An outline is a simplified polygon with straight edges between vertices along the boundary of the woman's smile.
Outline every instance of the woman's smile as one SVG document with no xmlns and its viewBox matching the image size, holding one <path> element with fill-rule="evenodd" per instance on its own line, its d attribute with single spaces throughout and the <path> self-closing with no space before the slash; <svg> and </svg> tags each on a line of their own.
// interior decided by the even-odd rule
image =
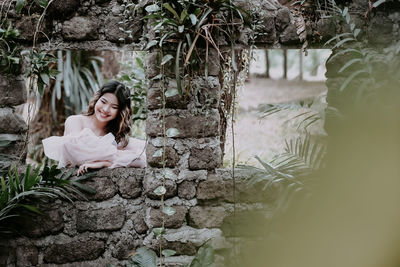
<svg viewBox="0 0 400 267">
<path fill-rule="evenodd" d="M 95 115 L 98 121 L 107 122 L 112 120 L 116 118 L 119 110 L 118 100 L 116 96 L 114 94 L 110 93 L 106 93 L 96 102 L 95 107 Z"/>
</svg>

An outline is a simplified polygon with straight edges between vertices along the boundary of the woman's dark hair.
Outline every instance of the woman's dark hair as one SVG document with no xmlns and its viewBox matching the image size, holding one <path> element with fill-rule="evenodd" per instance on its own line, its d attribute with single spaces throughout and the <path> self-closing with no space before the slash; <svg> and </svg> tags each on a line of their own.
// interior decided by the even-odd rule
<svg viewBox="0 0 400 267">
<path fill-rule="evenodd" d="M 87 112 L 85 115 L 89 116 L 94 114 L 95 110 L 94 108 L 98 100 L 106 93 L 112 93 L 117 97 L 118 101 L 118 113 L 116 118 L 108 123 L 106 127 L 106 131 L 112 133 L 115 137 L 118 144 L 125 148 L 129 141 L 129 137 L 131 134 L 131 118 L 132 114 L 131 103 L 130 90 L 126 86 L 119 82 L 115 80 L 111 80 L 103 85 L 94 95 L 89 104 Z"/>
</svg>

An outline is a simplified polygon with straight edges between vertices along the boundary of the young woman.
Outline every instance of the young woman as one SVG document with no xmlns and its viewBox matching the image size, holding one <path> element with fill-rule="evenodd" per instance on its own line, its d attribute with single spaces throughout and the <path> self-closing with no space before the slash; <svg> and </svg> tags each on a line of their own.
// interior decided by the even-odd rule
<svg viewBox="0 0 400 267">
<path fill-rule="evenodd" d="M 131 129 L 131 118 L 132 112 L 130 94 L 129 90 L 121 83 L 117 81 L 110 81 L 103 85 L 101 89 L 96 92 L 90 103 L 86 114 L 69 116 L 65 122 L 65 127 L 64 136 L 60 137 L 55 136 L 42 140 L 45 154 L 49 158 L 60 161 L 58 167 L 71 166 L 79 166 L 78 175 L 85 173 L 90 169 L 124 167 L 139 167 L 143 168 L 146 166 L 145 145 L 144 141 L 136 139 L 130 137 Z"/>
</svg>

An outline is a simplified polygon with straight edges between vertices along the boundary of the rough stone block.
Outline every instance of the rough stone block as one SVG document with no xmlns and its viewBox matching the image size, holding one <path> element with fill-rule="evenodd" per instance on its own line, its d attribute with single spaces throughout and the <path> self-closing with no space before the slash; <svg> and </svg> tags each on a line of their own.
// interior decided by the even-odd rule
<svg viewBox="0 0 400 267">
<path fill-rule="evenodd" d="M 132 173 L 127 177 L 120 177 L 117 181 L 118 188 L 120 193 L 122 197 L 127 198 L 135 198 L 140 197 L 142 192 L 142 188 L 143 174 L 141 173 Z"/>
<path fill-rule="evenodd" d="M 197 247 L 201 246 L 207 242 L 215 249 L 225 248 L 226 242 L 222 235 L 222 231 L 219 229 L 209 229 L 205 228 L 201 229 L 197 229 L 187 226 L 183 226 L 178 229 L 167 229 L 164 237 L 167 242 L 180 242 L 186 244 L 192 244 Z"/>
<path fill-rule="evenodd" d="M 0 134 L 0 138 L 4 139 L 5 140 L 10 140 L 10 143 L 6 146 L 0 147 L 0 154 L 4 154 L 12 156 L 20 157 L 22 159 L 26 158 L 27 150 L 25 139 L 25 135 L 21 135 L 21 134 L 17 135 L 13 134 Z"/>
<path fill-rule="evenodd" d="M 121 260 L 128 259 L 130 256 L 140 244 L 139 243 L 138 237 L 131 234 L 119 234 L 118 237 L 118 241 L 115 245 L 111 253 L 113 257 L 118 259 Z"/>
<path fill-rule="evenodd" d="M 48 8 L 47 15 L 58 20 L 64 20 L 69 18 L 73 15 L 80 5 L 80 1 L 78 0 L 53 0 L 51 4 Z"/>
<path fill-rule="evenodd" d="M 123 37 L 124 39 L 123 43 L 130 43 L 133 41 L 137 41 L 141 35 L 142 28 L 143 26 L 143 21 L 139 19 L 141 18 L 136 17 L 131 21 L 127 23 L 123 27 L 132 31 L 131 36 L 132 34 L 132 38 L 128 35 L 120 30 L 121 24 L 118 23 L 123 19 L 113 14 L 109 14 L 106 19 L 105 22 L 106 27 L 105 29 L 105 33 L 106 39 L 112 42 L 117 42 L 115 43 L 121 42 L 120 38 Z"/>
<path fill-rule="evenodd" d="M 76 227 L 79 232 L 88 231 L 97 231 L 116 230 L 121 229 L 125 221 L 125 211 L 123 207 L 119 206 L 114 206 L 114 207 L 98 209 L 88 210 L 84 210 L 78 211 L 76 221 Z"/>
<path fill-rule="evenodd" d="M 317 21 L 316 25 L 317 31 L 319 34 L 322 42 L 326 42 L 336 34 L 336 26 L 335 24 L 332 20 L 328 19 L 321 19 Z"/>
<path fill-rule="evenodd" d="M 191 181 L 184 181 L 178 185 L 178 196 L 181 198 L 188 199 L 186 200 L 192 199 L 195 197 L 196 193 L 196 186 L 195 182 Z"/>
<path fill-rule="evenodd" d="M 145 222 L 145 214 L 144 210 L 139 210 L 141 211 L 136 212 L 134 216 L 133 222 L 133 226 L 135 230 L 138 234 L 143 234 L 147 232 L 148 228 L 146 223 Z"/>
<path fill-rule="evenodd" d="M 34 34 L 36 31 L 37 24 L 40 16 L 39 14 L 35 14 L 28 16 L 24 16 L 19 20 L 15 23 L 15 28 L 18 29 L 19 33 L 18 39 L 25 41 L 32 41 L 34 37 Z M 36 37 L 40 40 L 46 39 L 46 41 L 49 36 L 50 38 L 51 30 L 51 24 L 49 20 L 44 19 L 44 23 L 41 23 L 39 30 Z M 42 34 L 45 33 L 46 35 Z"/>
<path fill-rule="evenodd" d="M 225 169 L 217 169 L 215 174 L 210 174 L 207 180 L 200 182 L 197 188 L 197 198 L 200 200 L 221 200 L 231 202 L 233 201 L 233 181 L 231 175 L 231 170 Z M 247 173 L 236 169 L 235 176 L 235 184 L 236 190 L 235 194 L 236 202 L 245 203 L 269 203 L 276 200 L 278 191 L 273 186 L 266 190 L 263 190 L 263 183 L 258 183 L 253 185 L 249 185 L 247 177 L 246 178 Z"/>
<path fill-rule="evenodd" d="M 57 207 L 49 208 L 41 207 L 40 210 L 42 213 L 42 215 L 28 216 L 23 220 L 18 220 L 18 228 L 23 234 L 27 236 L 36 238 L 37 237 L 41 237 L 52 234 L 55 234 L 63 230 L 64 227 L 63 214 L 62 210 Z"/>
<path fill-rule="evenodd" d="M 0 106 L 14 106 L 22 104 L 26 102 L 26 95 L 25 82 L 22 76 L 6 76 L 0 74 Z"/>
<path fill-rule="evenodd" d="M 200 65 L 200 75 L 204 75 L 205 71 L 205 66 L 207 65 L 208 70 L 207 68 L 208 74 L 210 76 L 219 76 L 219 75 L 221 68 L 221 60 L 220 55 L 219 55 L 217 50 L 213 48 L 210 48 L 208 52 L 208 59 L 207 63 L 206 60 L 205 56 L 201 59 L 203 60 Z M 204 49 L 199 49 L 199 54 L 202 55 L 206 55 L 206 50 Z"/>
<path fill-rule="evenodd" d="M 289 8 L 285 7 L 281 7 L 283 8 L 278 9 L 276 13 L 276 21 L 275 25 L 278 32 L 282 32 L 290 23 L 291 19 L 291 14 Z"/>
<path fill-rule="evenodd" d="M 149 143 L 146 150 L 146 156 L 148 164 L 153 167 L 161 167 L 163 166 L 162 161 L 162 153 L 159 152 L 164 148 L 162 148 L 153 146 L 153 145 Z M 175 167 L 177 164 L 179 160 L 179 156 L 175 150 L 174 148 L 168 146 L 166 147 L 165 148 L 165 154 L 166 166 L 169 167 Z"/>
<path fill-rule="evenodd" d="M 161 227 L 162 225 L 162 219 L 164 215 L 166 218 L 165 223 L 165 227 L 168 228 L 179 228 L 185 223 L 186 219 L 187 208 L 184 206 L 175 206 L 173 207 L 176 211 L 174 215 L 169 216 L 163 213 L 161 209 L 151 208 L 150 211 L 149 217 L 147 223 L 148 227 L 151 228 Z"/>
<path fill-rule="evenodd" d="M 85 183 L 88 186 L 96 190 L 96 193 L 92 195 L 90 194 L 86 194 L 86 197 L 91 200 L 103 200 L 112 198 L 115 194 L 116 194 L 117 190 L 115 185 L 111 179 L 106 177 L 99 177 Z"/>
<path fill-rule="evenodd" d="M 210 175 L 206 181 L 201 181 L 198 186 L 197 189 L 197 199 L 200 200 L 222 200 L 232 202 L 233 200 L 233 191 L 232 184 L 229 182 L 222 180 L 221 178 L 214 175 Z"/>
<path fill-rule="evenodd" d="M 160 56 L 158 52 L 152 52 L 147 54 L 146 54 L 145 58 L 146 76 L 150 79 L 154 77 L 160 73 L 160 65 L 161 61 Z"/>
<path fill-rule="evenodd" d="M 165 108 L 184 109 L 187 107 L 187 102 L 179 93 L 177 88 L 176 81 L 170 78 L 168 85 L 164 88 L 165 102 Z M 147 108 L 151 110 L 158 109 L 162 108 L 162 94 L 163 90 L 160 82 L 156 82 L 158 83 L 153 83 L 147 92 Z"/>
<path fill-rule="evenodd" d="M 189 161 L 189 168 L 197 170 L 202 169 L 207 169 L 209 170 L 214 169 L 221 166 L 222 162 L 222 154 L 220 146 L 216 146 L 212 147 L 208 146 L 207 147 L 201 148 L 194 148 L 196 147 L 191 148 L 190 152 Z"/>
<path fill-rule="evenodd" d="M 205 170 L 189 171 L 191 170 L 181 170 L 178 177 L 178 182 L 187 181 L 197 181 L 206 180 L 207 178 L 207 171 Z"/>
<path fill-rule="evenodd" d="M 258 37 L 256 41 L 257 42 L 265 43 L 270 44 L 274 43 L 276 40 L 275 18 L 275 16 L 273 12 L 266 12 L 268 13 L 263 13 L 265 14 L 263 18 L 263 29 L 262 33 L 264 33 Z"/>
<path fill-rule="evenodd" d="M 154 193 L 155 189 L 163 184 L 163 181 L 155 176 L 154 171 L 149 171 L 146 175 L 144 179 L 143 184 L 144 194 L 149 197 L 149 198 L 158 200 L 161 197 Z M 176 183 L 172 180 L 168 179 L 166 179 L 166 185 L 165 183 L 166 192 L 164 196 L 165 199 L 173 197 L 177 195 L 177 187 Z"/>
<path fill-rule="evenodd" d="M 22 133 L 27 131 L 27 125 L 21 115 L 14 113 L 14 111 L 10 108 L 0 108 L 0 133 L 6 133 L 15 134 Z"/>
<path fill-rule="evenodd" d="M 98 37 L 98 22 L 95 18 L 81 17 L 74 17 L 69 20 L 64 22 L 62 28 L 62 34 L 65 40 L 96 40 Z"/>
<path fill-rule="evenodd" d="M 165 117 L 166 129 L 172 128 L 176 128 L 179 132 L 174 138 L 204 137 L 217 136 L 219 133 L 219 129 L 220 119 L 218 111 L 213 109 L 214 110 L 208 110 L 206 114 L 193 115 L 189 111 L 183 110 L 179 111 L 174 115 L 169 115 Z M 152 137 L 157 136 L 162 136 L 163 134 L 161 120 L 161 116 L 160 112 L 149 112 L 146 125 L 146 133 Z"/>
<path fill-rule="evenodd" d="M 72 240 L 65 241 L 63 240 L 57 240 L 57 243 L 51 244 L 46 248 L 43 254 L 43 258 L 44 262 L 49 263 L 57 263 L 59 264 L 87 260 L 92 260 L 96 259 L 102 255 L 105 249 L 105 242 L 100 240 L 92 240 L 88 238 L 79 238 L 79 237 Z"/>
<path fill-rule="evenodd" d="M 195 106 L 199 107 L 208 108 L 218 108 L 220 101 L 221 94 L 221 90 L 220 83 L 218 77 L 209 76 L 207 77 L 198 77 L 192 81 L 192 87 L 190 92 L 191 96 L 191 101 L 194 102 Z"/>
<path fill-rule="evenodd" d="M 387 15 L 383 13 L 379 13 L 378 15 L 374 16 L 371 20 L 369 24 L 368 30 L 368 35 L 372 37 L 373 38 L 368 38 L 372 45 L 373 44 L 382 45 L 389 44 L 399 36 L 395 37 L 393 35 L 393 30 L 395 27 L 393 21 Z"/>
<path fill-rule="evenodd" d="M 282 33 L 279 38 L 279 39 L 282 44 L 291 45 L 296 44 L 300 44 L 300 39 L 297 33 L 297 30 L 295 25 L 293 24 L 289 24 Z"/>
<path fill-rule="evenodd" d="M 212 207 L 204 206 L 206 207 L 199 206 L 195 206 L 190 209 L 189 214 L 189 220 L 188 224 L 193 227 L 198 228 L 219 228 L 222 224 L 224 219 L 228 214 L 224 207 Z"/>
<path fill-rule="evenodd" d="M 0 240 L 0 266 L 15 266 L 16 256 L 16 245 L 14 241 L 6 238 L 2 238 L 4 239 Z"/>
<path fill-rule="evenodd" d="M 28 245 L 24 246 L 18 246 L 16 250 L 16 256 L 17 262 L 16 266 L 18 267 L 35 266 L 38 264 L 38 250 L 35 246 L 31 245 Z"/>
</svg>

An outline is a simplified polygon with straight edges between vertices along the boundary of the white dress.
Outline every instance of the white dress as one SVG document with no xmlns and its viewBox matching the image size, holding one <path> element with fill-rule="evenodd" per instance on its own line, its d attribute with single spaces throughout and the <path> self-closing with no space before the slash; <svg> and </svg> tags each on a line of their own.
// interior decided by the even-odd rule
<svg viewBox="0 0 400 267">
<path fill-rule="evenodd" d="M 123 149 L 118 149 L 114 135 L 111 132 L 103 136 L 97 136 L 90 128 L 83 128 L 80 132 L 71 134 L 66 136 L 53 136 L 42 140 L 45 155 L 49 158 L 59 161 L 58 167 L 82 165 L 82 164 L 97 161 L 109 161 L 113 164 L 109 168 L 134 166 L 139 167 L 145 167 L 146 163 L 145 150 L 145 142 L 141 140 L 130 138 L 128 146 Z"/>
</svg>

